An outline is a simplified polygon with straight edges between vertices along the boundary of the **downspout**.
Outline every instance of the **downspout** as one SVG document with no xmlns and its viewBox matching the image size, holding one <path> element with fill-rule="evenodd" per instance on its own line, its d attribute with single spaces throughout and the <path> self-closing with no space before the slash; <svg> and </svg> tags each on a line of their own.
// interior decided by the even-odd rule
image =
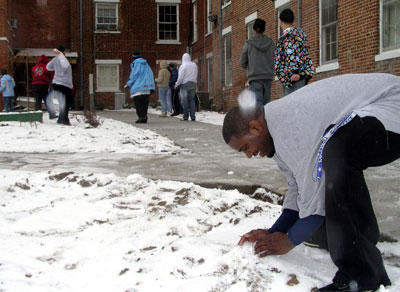
<svg viewBox="0 0 400 292">
<path fill-rule="evenodd" d="M 302 24 L 302 2 L 303 1 L 299 0 L 297 2 L 297 11 L 298 19 L 297 17 L 298 21 L 298 28 L 301 28 Z"/>
<path fill-rule="evenodd" d="M 220 66 L 220 74 L 221 92 L 222 92 L 223 87 L 224 83 L 223 76 L 223 41 L 222 37 L 223 23 L 222 3 L 222 0 L 219 0 L 219 44 Z"/>
<path fill-rule="evenodd" d="M 80 106 L 83 107 L 84 88 L 83 82 L 84 78 L 83 73 L 83 65 L 84 67 L 83 60 L 83 0 L 80 0 Z"/>
</svg>

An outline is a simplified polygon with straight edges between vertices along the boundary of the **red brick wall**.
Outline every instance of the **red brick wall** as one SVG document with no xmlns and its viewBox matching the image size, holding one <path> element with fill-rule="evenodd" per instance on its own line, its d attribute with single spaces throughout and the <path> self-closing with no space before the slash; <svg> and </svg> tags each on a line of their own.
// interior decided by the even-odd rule
<svg viewBox="0 0 400 292">
<path fill-rule="evenodd" d="M 27 1 L 21 0 L 13 0 L 11 3 L 11 18 L 17 19 L 18 23 L 18 27 L 14 31 L 13 48 L 52 48 L 59 44 L 63 44 L 66 48 L 70 48 L 70 19 L 71 13 L 70 6 L 72 1 L 37 0 L 31 0 L 27 6 Z"/>
<path fill-rule="evenodd" d="M 351 73 L 384 72 L 400 75 L 400 58 L 393 59 L 376 62 L 374 57 L 379 54 L 379 0 L 367 1 L 358 1 L 344 0 L 338 2 L 338 57 L 339 69 L 315 74 L 311 82 L 339 74 Z M 244 18 L 257 10 L 259 18 L 263 18 L 267 23 L 266 32 L 273 40 L 277 39 L 278 20 L 273 1 L 251 0 L 236 0 L 228 7 L 224 9 L 224 28 L 232 24 L 232 33 L 233 49 L 232 53 L 233 69 L 233 87 L 224 88 L 223 93 L 216 101 L 225 111 L 237 103 L 237 95 L 244 88 L 245 80 L 245 70 L 240 67 L 239 62 L 241 49 L 246 38 L 246 28 L 244 24 Z M 316 68 L 319 66 L 319 0 L 302 0 L 302 26 L 308 37 L 308 44 L 310 48 L 310 56 Z M 221 88 L 219 80 L 219 62 L 217 61 L 219 48 L 218 28 L 213 35 L 214 64 L 216 80 L 214 82 L 218 88 Z M 274 81 L 272 87 L 272 99 L 280 98 L 282 89 L 281 85 L 278 81 Z M 297 19 L 297 1 L 291 1 L 291 7 Z M 214 14 L 218 14 L 218 0 L 213 0 Z"/>
</svg>

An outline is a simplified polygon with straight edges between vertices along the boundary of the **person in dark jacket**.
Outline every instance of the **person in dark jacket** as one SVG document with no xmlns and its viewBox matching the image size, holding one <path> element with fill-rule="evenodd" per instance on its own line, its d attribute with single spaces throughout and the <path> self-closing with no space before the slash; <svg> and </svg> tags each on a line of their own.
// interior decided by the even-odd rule
<svg viewBox="0 0 400 292">
<path fill-rule="evenodd" d="M 49 89 L 49 85 L 51 84 L 53 77 L 54 73 L 47 70 L 46 66 L 49 60 L 45 55 L 41 55 L 38 59 L 38 64 L 32 68 L 32 92 L 35 99 L 35 110 L 42 110 L 42 101 L 44 101 L 47 109 L 46 97 L 47 97 Z M 56 118 L 53 116 L 49 118 Z"/>
<path fill-rule="evenodd" d="M 270 101 L 271 89 L 271 85 L 274 68 L 274 53 L 275 47 L 274 43 L 270 37 L 264 35 L 265 27 L 265 21 L 261 19 L 256 19 L 253 26 L 255 36 L 249 39 L 244 45 L 240 59 L 240 65 L 247 70 L 247 76 L 249 83 L 249 89 L 255 93 L 257 100 L 257 105 L 261 108 Z"/>
<path fill-rule="evenodd" d="M 178 71 L 173 63 L 170 63 L 168 69 L 170 71 L 170 75 L 169 86 L 171 91 L 171 95 L 173 108 L 173 112 L 170 116 L 176 116 L 180 114 L 181 112 L 181 106 L 179 98 L 179 89 L 175 89 L 174 87 L 176 82 L 178 78 Z"/>
</svg>

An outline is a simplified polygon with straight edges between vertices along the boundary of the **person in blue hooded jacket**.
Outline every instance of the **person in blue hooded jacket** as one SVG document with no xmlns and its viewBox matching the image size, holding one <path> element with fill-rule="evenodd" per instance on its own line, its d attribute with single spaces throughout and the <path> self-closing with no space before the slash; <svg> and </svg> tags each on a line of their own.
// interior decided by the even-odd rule
<svg viewBox="0 0 400 292">
<path fill-rule="evenodd" d="M 139 51 L 134 51 L 133 56 L 134 61 L 131 64 L 131 70 L 128 82 L 126 83 L 125 88 L 130 86 L 130 96 L 134 101 L 138 118 L 137 123 L 147 123 L 147 114 L 149 102 L 149 96 L 155 89 L 154 76 L 152 71 L 146 60 L 142 58 Z"/>
<path fill-rule="evenodd" d="M 7 74 L 7 70 L 5 69 L 1 69 L 1 75 L 2 75 L 0 83 L 0 92 L 2 93 L 4 100 L 4 110 L 5 112 L 9 112 L 13 111 L 13 100 L 15 95 L 14 91 L 15 83 L 14 79 L 9 75 Z"/>
</svg>

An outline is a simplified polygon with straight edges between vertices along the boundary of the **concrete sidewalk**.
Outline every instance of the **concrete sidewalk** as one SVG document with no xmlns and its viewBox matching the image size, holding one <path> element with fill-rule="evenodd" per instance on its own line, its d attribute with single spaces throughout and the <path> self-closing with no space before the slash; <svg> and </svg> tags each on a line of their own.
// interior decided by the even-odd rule
<svg viewBox="0 0 400 292">
<path fill-rule="evenodd" d="M 151 157 L 141 160 L 142 165 L 134 168 L 148 177 L 194 182 L 204 186 L 219 186 L 223 188 L 236 188 L 245 193 L 251 193 L 259 186 L 280 194 L 285 194 L 287 187 L 285 179 L 272 159 L 258 157 L 249 159 L 242 153 L 235 152 L 227 146 L 223 140 L 220 126 L 205 123 L 181 121 L 177 118 L 161 118 L 155 115 L 150 115 L 148 124 L 139 124 L 135 126 L 154 131 L 174 141 L 178 145 L 191 150 L 191 153 L 172 157 Z M 400 193 L 400 160 L 384 167 L 368 169 L 365 174 L 378 220 L 383 233 L 400 240 L 400 229 L 397 224 L 400 220 Z M 136 119 L 135 113 L 131 112 L 104 111 L 99 115 L 132 124 Z"/>
<path fill-rule="evenodd" d="M 34 170 L 51 170 L 58 169 L 68 171 L 78 171 L 112 173 L 123 176 L 138 173 L 153 179 L 173 180 L 191 182 L 207 187 L 217 187 L 225 189 L 236 188 L 243 193 L 252 194 L 256 188 L 260 186 L 279 194 L 285 194 L 287 188 L 285 179 L 272 159 L 258 157 L 249 159 L 242 153 L 235 152 L 226 145 L 221 134 L 221 126 L 204 123 L 187 121 L 181 121 L 177 118 L 161 118 L 156 115 L 149 115 L 149 124 L 134 124 L 137 118 L 134 111 L 104 111 L 98 113 L 101 117 L 110 118 L 131 124 L 144 129 L 148 129 L 168 138 L 187 150 L 175 155 L 139 155 L 107 153 L 70 153 L 66 154 L 60 153 L 0 153 L 0 164 L 5 169 Z M 366 170 L 366 178 L 374 204 L 375 211 L 382 231 L 400 241 L 400 229 L 397 224 L 400 220 L 400 198 L 399 194 L 400 186 L 400 161 L 383 167 Z"/>
</svg>

